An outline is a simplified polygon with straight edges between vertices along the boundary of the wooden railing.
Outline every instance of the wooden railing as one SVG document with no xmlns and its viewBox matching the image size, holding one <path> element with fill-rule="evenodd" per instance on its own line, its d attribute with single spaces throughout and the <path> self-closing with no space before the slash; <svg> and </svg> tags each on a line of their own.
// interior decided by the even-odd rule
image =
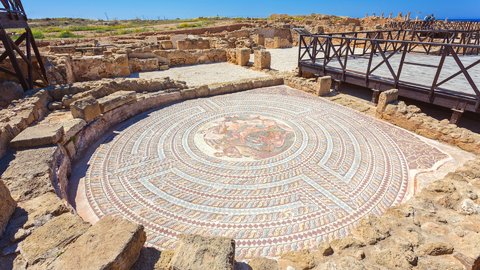
<svg viewBox="0 0 480 270">
<path fill-rule="evenodd" d="M 471 73 L 472 68 L 480 66 L 480 57 L 475 56 L 480 53 L 480 44 L 458 44 L 446 42 L 425 42 L 424 37 L 428 39 L 429 35 L 421 38 L 415 34 L 418 39 L 406 41 L 404 36 L 407 31 L 375 31 L 377 32 L 344 33 L 340 34 L 314 35 L 300 32 L 300 42 L 298 59 L 300 70 L 305 64 L 315 68 L 325 75 L 334 74 L 342 81 L 346 81 L 346 75 L 354 73 L 356 77 L 362 77 L 364 81 L 363 86 L 368 86 L 368 82 L 372 80 L 396 88 L 408 85 L 409 89 L 421 91 L 428 96 L 428 100 L 433 101 L 438 91 L 444 95 L 462 96 L 469 100 L 474 100 L 474 111 L 479 111 L 480 103 L 480 90 Z M 428 85 L 419 83 L 410 79 L 402 79 L 402 73 L 406 65 L 418 66 L 431 69 L 432 83 Z M 465 90 L 458 93 L 457 89 L 446 89 L 445 84 L 455 79 L 462 79 L 471 89 L 473 94 L 465 94 Z M 429 55 L 435 54 L 438 60 L 426 63 L 406 61 L 407 56 L 411 53 Z M 453 60 L 457 69 L 449 69 L 453 74 L 444 79 L 440 80 L 441 75 L 445 68 L 445 63 L 447 59 Z M 349 63 L 358 58 L 368 59 L 361 71 L 350 68 Z M 372 74 L 381 68 L 387 68 L 389 76 L 380 77 Z M 468 58 L 476 60 L 467 65 L 461 55 L 475 55 Z M 381 62 L 375 64 L 379 57 Z"/>
</svg>

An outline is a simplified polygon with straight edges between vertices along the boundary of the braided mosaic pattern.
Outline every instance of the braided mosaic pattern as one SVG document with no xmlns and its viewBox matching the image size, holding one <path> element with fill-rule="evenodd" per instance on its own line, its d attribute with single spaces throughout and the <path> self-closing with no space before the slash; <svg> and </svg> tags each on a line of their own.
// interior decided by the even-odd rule
<svg viewBox="0 0 480 270">
<path fill-rule="evenodd" d="M 360 218 L 370 214 L 378 215 L 404 199 L 409 182 L 409 164 L 414 164 L 416 168 L 429 168 L 446 156 L 409 133 L 348 109 L 283 86 L 279 86 L 214 97 L 187 101 L 139 116 L 124 123 L 104 139 L 91 158 L 84 182 L 87 200 L 94 213 L 99 217 L 106 215 L 120 215 L 145 226 L 148 233 L 148 244 L 160 248 L 172 248 L 179 234 L 196 234 L 226 236 L 236 239 L 236 258 L 249 258 L 255 256 L 276 256 L 289 250 L 315 247 L 320 241 L 345 236 Z M 419 154 L 403 155 L 402 144 Z"/>
</svg>

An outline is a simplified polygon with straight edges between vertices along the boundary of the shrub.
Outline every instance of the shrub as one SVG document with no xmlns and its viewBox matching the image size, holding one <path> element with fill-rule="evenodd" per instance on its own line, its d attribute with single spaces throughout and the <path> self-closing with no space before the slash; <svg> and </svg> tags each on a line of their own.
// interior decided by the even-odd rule
<svg viewBox="0 0 480 270">
<path fill-rule="evenodd" d="M 42 31 L 38 30 L 32 30 L 33 37 L 36 39 L 43 39 L 45 38 L 45 34 Z"/>
<path fill-rule="evenodd" d="M 62 38 L 72 38 L 81 37 L 69 31 L 65 30 L 65 31 L 60 32 L 57 37 Z"/>
</svg>

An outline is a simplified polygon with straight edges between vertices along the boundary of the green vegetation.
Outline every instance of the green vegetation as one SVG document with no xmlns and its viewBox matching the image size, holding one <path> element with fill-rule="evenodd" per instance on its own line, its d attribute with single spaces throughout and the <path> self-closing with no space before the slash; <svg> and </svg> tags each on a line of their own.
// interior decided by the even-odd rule
<svg viewBox="0 0 480 270">
<path fill-rule="evenodd" d="M 45 34 L 41 31 L 37 30 L 33 29 L 35 30 L 32 30 L 33 37 L 36 39 L 43 39 L 45 38 Z"/>
<path fill-rule="evenodd" d="M 83 36 L 77 35 L 75 34 L 67 30 L 68 31 L 63 31 L 58 34 L 57 37 L 60 38 L 79 38 Z"/>
<path fill-rule="evenodd" d="M 210 25 L 214 25 L 221 21 L 227 20 L 236 21 L 244 20 L 244 18 L 233 18 L 216 16 L 214 17 L 201 17 L 189 19 L 184 19 L 180 18 L 174 19 L 167 19 L 147 20 L 138 18 L 133 20 L 112 20 L 108 21 L 102 20 L 94 20 L 74 18 L 58 18 L 34 19 L 30 20 L 30 25 L 35 36 L 38 39 L 71 38 L 109 36 L 124 35 L 155 31 L 205 27 Z"/>
</svg>

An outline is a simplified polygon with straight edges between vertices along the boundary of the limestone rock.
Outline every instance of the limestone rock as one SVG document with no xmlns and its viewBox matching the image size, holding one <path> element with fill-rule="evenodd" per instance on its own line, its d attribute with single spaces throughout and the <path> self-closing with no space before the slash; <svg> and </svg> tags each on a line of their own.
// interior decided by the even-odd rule
<svg viewBox="0 0 480 270">
<path fill-rule="evenodd" d="M 13 199 L 10 194 L 10 192 L 2 181 L 0 179 L 0 237 L 1 237 L 10 219 L 10 218 L 14 212 L 16 207 L 16 203 Z"/>
<path fill-rule="evenodd" d="M 154 71 L 158 70 L 159 66 L 159 60 L 156 58 L 149 58 L 145 59 L 135 58 L 130 58 L 129 61 L 129 66 L 132 73 L 143 72 Z"/>
<path fill-rule="evenodd" d="M 248 263 L 252 270 L 278 270 L 278 263 L 274 260 L 261 257 L 258 257 L 251 259 Z"/>
<path fill-rule="evenodd" d="M 59 256 L 48 268 L 61 270 L 88 269 L 110 269 L 129 270 L 137 260 L 139 256 L 146 239 L 146 235 L 143 226 L 135 224 L 121 218 L 109 216 L 103 218 L 90 228 L 72 244 L 67 247 L 66 251 Z"/>
<path fill-rule="evenodd" d="M 383 221 L 375 216 L 370 216 L 367 218 L 362 219 L 359 225 L 353 230 L 352 234 L 364 242 L 368 244 L 372 245 L 390 236 L 390 229 L 387 224 Z"/>
<path fill-rule="evenodd" d="M 432 243 L 427 243 L 420 246 L 418 250 L 418 253 L 422 255 L 439 256 L 439 255 L 452 254 L 454 250 L 454 248 L 451 243 L 437 242 L 430 242 Z"/>
<path fill-rule="evenodd" d="M 417 264 L 418 259 L 415 254 L 411 251 L 404 251 L 394 247 L 384 250 L 379 251 L 379 252 L 374 254 L 373 257 L 376 265 L 380 265 L 385 267 L 388 269 L 409 269 L 413 266 Z"/>
<path fill-rule="evenodd" d="M 198 235 L 183 235 L 179 237 L 179 242 L 175 250 L 175 254 L 172 259 L 171 264 L 171 268 L 175 270 L 181 270 L 185 269 L 194 270 L 202 270 L 206 269 L 213 270 L 233 270 L 234 266 L 235 243 L 233 239 L 218 237 L 206 237 Z"/>
<path fill-rule="evenodd" d="M 62 126 L 54 125 L 50 125 L 45 124 L 41 125 L 36 125 L 28 128 L 23 131 L 13 139 L 10 143 L 12 147 L 17 148 L 30 148 L 34 147 L 43 146 L 53 145 L 60 141 L 64 133 L 64 130 Z"/>
<path fill-rule="evenodd" d="M 331 244 L 325 243 L 323 243 L 319 245 L 317 249 L 318 249 L 318 253 L 322 256 L 330 256 L 335 253 L 334 252 L 334 251 L 330 245 Z"/>
<path fill-rule="evenodd" d="M 254 52 L 254 68 L 259 70 L 266 69 L 270 69 L 271 63 L 271 53 L 265 50 L 258 50 Z"/>
<path fill-rule="evenodd" d="M 464 199 L 460 206 L 460 212 L 465 215 L 471 215 L 475 214 L 480 213 L 480 206 L 470 199 Z"/>
<path fill-rule="evenodd" d="M 98 102 L 100 106 L 101 112 L 104 113 L 110 111 L 123 105 L 131 103 L 136 101 L 136 92 L 134 91 L 119 91 L 112 94 L 102 98 L 98 99 Z"/>
<path fill-rule="evenodd" d="M 154 248 L 144 247 L 142 250 L 138 259 L 134 265 L 131 270 L 170 270 L 170 263 L 172 258 L 174 254 L 174 250 L 166 250 L 160 251 Z"/>
<path fill-rule="evenodd" d="M 242 66 L 247 66 L 249 62 L 250 58 L 251 50 L 248 48 L 238 48 L 236 53 L 237 61 L 237 65 Z"/>
<path fill-rule="evenodd" d="M 324 96 L 329 94 L 331 90 L 332 84 L 332 80 L 330 76 L 326 76 L 324 77 L 318 78 L 316 88 L 316 92 L 317 96 Z"/>
<path fill-rule="evenodd" d="M 70 162 L 66 159 L 59 147 L 43 147 L 45 148 L 31 149 L 19 151 L 15 154 L 15 158 L 10 165 L 2 175 L 1 178 L 10 190 L 12 197 L 17 201 L 22 201 L 34 198 L 49 192 L 55 192 L 55 188 L 53 183 L 58 182 L 59 178 L 57 173 Z"/>
<path fill-rule="evenodd" d="M 36 230 L 22 242 L 20 244 L 20 248 L 23 258 L 27 261 L 29 265 L 49 263 L 63 253 L 67 246 L 77 239 L 81 235 L 91 226 L 84 222 L 79 216 L 68 213 L 65 213 L 51 220 L 41 227 Z"/>
<path fill-rule="evenodd" d="M 365 244 L 358 239 L 354 237 L 350 236 L 347 236 L 347 237 L 339 239 L 334 240 L 330 243 L 335 252 L 344 250 L 350 248 L 357 248 L 365 246 Z"/>
<path fill-rule="evenodd" d="M 87 124 L 85 120 L 79 118 L 75 118 L 64 122 L 62 123 L 64 130 L 64 134 L 62 140 L 63 143 L 68 141 L 83 129 L 86 125 Z"/>
<path fill-rule="evenodd" d="M 343 256 L 341 257 L 340 257 L 336 260 L 328 261 L 324 263 L 318 264 L 320 265 L 315 268 L 315 270 L 363 270 L 372 269 L 376 269 L 378 268 L 367 267 L 361 262 L 350 256 Z"/>
<path fill-rule="evenodd" d="M 96 119 L 101 114 L 101 110 L 100 106 L 98 102 L 93 96 L 90 96 L 79 100 L 75 102 L 70 106 L 72 114 L 75 118 L 79 118 L 84 119 L 86 122 L 90 122 Z"/>
<path fill-rule="evenodd" d="M 313 255 L 309 250 L 303 250 L 299 251 L 294 251 L 288 252 L 282 255 L 278 261 L 279 269 L 282 270 L 287 270 L 291 269 L 300 270 L 307 270 L 311 269 L 315 267 L 315 259 Z"/>
</svg>

